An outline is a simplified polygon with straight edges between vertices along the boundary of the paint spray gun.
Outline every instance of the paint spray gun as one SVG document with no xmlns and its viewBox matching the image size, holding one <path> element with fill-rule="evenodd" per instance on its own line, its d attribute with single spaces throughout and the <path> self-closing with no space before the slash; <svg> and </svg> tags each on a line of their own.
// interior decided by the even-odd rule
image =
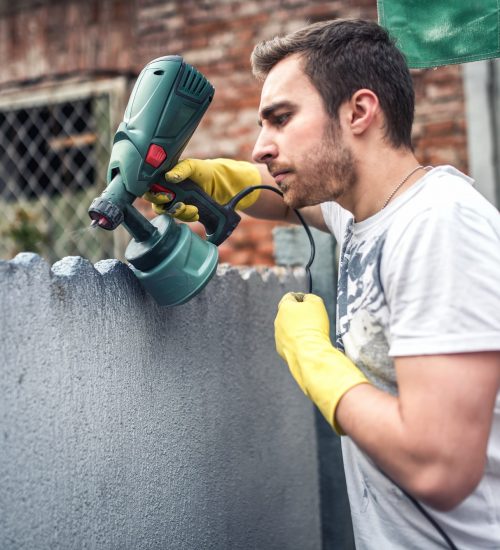
<svg viewBox="0 0 500 550">
<path fill-rule="evenodd" d="M 213 98 L 214 88 L 204 76 L 178 56 L 166 56 L 151 61 L 141 72 L 130 97 L 123 119 L 115 134 L 107 176 L 107 186 L 101 195 L 93 200 L 88 212 L 94 226 L 112 231 L 122 223 L 132 237 L 124 255 L 142 285 L 160 305 L 172 306 L 184 303 L 200 292 L 215 273 L 218 261 L 218 246 L 229 236 L 240 221 L 240 216 L 234 211 L 234 202 L 223 205 L 218 204 L 192 181 L 186 180 L 179 185 L 166 183 L 163 175 L 177 164 L 180 156 Z M 149 190 L 155 191 L 155 186 L 169 191 L 173 197 L 170 210 L 179 202 L 195 205 L 198 209 L 200 222 L 205 226 L 206 240 L 201 238 L 184 224 L 179 224 L 169 214 L 163 214 L 149 221 L 133 206 L 133 202 Z"/>
</svg>

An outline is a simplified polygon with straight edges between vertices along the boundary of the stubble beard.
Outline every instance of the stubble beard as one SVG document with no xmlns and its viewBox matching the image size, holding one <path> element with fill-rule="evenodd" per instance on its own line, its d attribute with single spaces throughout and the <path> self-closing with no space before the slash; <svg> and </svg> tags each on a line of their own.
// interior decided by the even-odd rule
<svg viewBox="0 0 500 550">
<path fill-rule="evenodd" d="M 341 198 L 356 185 L 358 178 L 354 157 L 350 148 L 345 145 L 338 127 L 334 123 L 325 128 L 324 135 L 320 148 L 309 153 L 300 163 L 305 169 L 294 171 L 295 178 L 292 185 L 283 185 L 284 201 L 290 208 L 299 208 L 319 204 L 323 202 L 336 201 Z"/>
</svg>

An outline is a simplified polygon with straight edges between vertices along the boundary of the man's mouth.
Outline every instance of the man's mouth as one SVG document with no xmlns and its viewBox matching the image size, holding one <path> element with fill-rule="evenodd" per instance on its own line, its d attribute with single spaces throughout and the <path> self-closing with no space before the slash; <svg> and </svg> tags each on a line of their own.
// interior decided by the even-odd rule
<svg viewBox="0 0 500 550">
<path fill-rule="evenodd" d="M 285 178 L 290 172 L 289 170 L 276 170 L 272 172 L 271 173 L 271 174 L 275 181 L 277 185 L 281 187 L 282 182 Z"/>
</svg>

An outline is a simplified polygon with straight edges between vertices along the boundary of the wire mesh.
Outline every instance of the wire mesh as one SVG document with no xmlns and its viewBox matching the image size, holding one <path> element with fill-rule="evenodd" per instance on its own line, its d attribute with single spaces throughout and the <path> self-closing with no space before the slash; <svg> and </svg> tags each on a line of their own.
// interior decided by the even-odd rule
<svg viewBox="0 0 500 550">
<path fill-rule="evenodd" d="M 100 94 L 66 101 L 11 108 L 0 107 L 0 206 L 4 214 L 0 219 L 0 258 L 7 259 L 22 251 L 37 252 L 51 263 L 69 254 L 83 256 L 94 262 L 105 257 L 114 257 L 113 235 L 89 228 L 88 206 L 92 200 L 105 186 L 107 165 L 111 149 L 110 110 L 110 94 Z"/>
</svg>

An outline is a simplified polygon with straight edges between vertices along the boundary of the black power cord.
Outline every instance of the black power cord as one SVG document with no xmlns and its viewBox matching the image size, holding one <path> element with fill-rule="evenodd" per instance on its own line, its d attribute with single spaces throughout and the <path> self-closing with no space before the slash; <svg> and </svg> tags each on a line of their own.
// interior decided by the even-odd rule
<svg viewBox="0 0 500 550">
<path fill-rule="evenodd" d="M 402 488 L 398 486 L 399 488 L 413 504 L 430 523 L 436 530 L 441 536 L 447 544 L 451 550 L 458 550 L 457 546 L 453 542 L 447 534 L 431 515 L 424 509 L 420 502 L 419 502 Z"/>
<path fill-rule="evenodd" d="M 431 515 L 423 507 L 417 500 L 380 470 L 383 475 L 401 491 L 441 536 L 451 550 L 459 550 L 451 539 Z M 315 243 L 309 227 L 305 221 L 301 213 L 295 208 L 294 211 L 305 230 L 310 242 L 311 248 L 311 252 L 309 260 L 305 267 L 305 269 L 308 279 L 308 292 L 312 293 L 312 278 L 310 268 L 314 260 L 315 254 Z M 226 205 L 234 209 L 240 200 L 255 190 L 260 189 L 271 190 L 283 197 L 283 193 L 275 187 L 267 185 L 259 185 L 245 188 L 232 198 Z"/>
<path fill-rule="evenodd" d="M 439 534 L 443 539 L 451 550 L 458 550 L 457 546 L 454 543 L 448 535 L 427 510 L 423 507 L 421 503 L 399 485 L 392 480 L 389 476 L 379 469 L 383 476 L 385 477 L 399 489 L 417 509 L 433 527 Z"/>
<path fill-rule="evenodd" d="M 305 267 L 305 269 L 308 281 L 308 293 L 312 293 L 312 277 L 310 269 L 315 257 L 315 245 L 313 237 L 309 227 L 305 221 L 301 213 L 296 209 L 293 210 L 304 228 L 309 239 L 311 252 L 310 253 L 310 257 Z M 256 186 L 251 186 L 244 189 L 234 196 L 225 206 L 235 209 L 236 206 L 240 200 L 255 190 L 262 189 L 273 191 L 283 197 L 283 193 L 278 189 L 269 185 L 258 185 Z"/>
</svg>

